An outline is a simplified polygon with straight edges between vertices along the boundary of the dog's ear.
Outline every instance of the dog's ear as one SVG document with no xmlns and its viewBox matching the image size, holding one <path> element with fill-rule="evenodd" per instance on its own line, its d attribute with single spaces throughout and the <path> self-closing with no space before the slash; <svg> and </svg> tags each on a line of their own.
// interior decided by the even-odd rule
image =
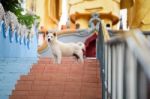
<svg viewBox="0 0 150 99">
<path fill-rule="evenodd" d="M 50 32 L 46 31 L 46 35 L 48 35 L 48 33 Z"/>
<path fill-rule="evenodd" d="M 53 34 L 55 37 L 57 35 L 55 31 Z"/>
</svg>

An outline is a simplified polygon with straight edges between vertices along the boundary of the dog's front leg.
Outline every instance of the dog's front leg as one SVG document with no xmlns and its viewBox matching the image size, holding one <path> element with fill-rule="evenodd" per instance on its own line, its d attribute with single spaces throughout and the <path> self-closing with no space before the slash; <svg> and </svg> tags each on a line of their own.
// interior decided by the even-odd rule
<svg viewBox="0 0 150 99">
<path fill-rule="evenodd" d="M 60 64 L 61 64 L 61 55 L 58 55 L 57 59 L 57 63 Z"/>
<path fill-rule="evenodd" d="M 60 51 L 58 51 L 56 56 L 57 56 L 56 60 L 58 64 L 61 64 L 61 58 L 62 56 Z"/>
<path fill-rule="evenodd" d="M 52 62 L 57 63 L 57 56 L 53 54 L 53 57 L 54 61 Z"/>
</svg>

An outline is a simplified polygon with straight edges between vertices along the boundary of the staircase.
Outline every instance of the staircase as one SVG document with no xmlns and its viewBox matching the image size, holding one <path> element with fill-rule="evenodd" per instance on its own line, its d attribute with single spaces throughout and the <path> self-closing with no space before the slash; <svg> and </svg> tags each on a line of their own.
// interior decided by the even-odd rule
<svg viewBox="0 0 150 99">
<path fill-rule="evenodd" d="M 73 58 L 63 58 L 62 63 L 63 64 L 53 64 L 52 59 L 46 58 L 40 58 L 37 64 L 34 64 L 27 75 L 22 75 L 19 80 L 18 80 L 14 90 L 13 90 L 11 95 L 10 95 L 9 99 L 102 99 L 101 96 L 101 87 L 100 70 L 98 61 L 95 59 L 85 59 L 85 63 L 83 64 L 79 63 Z"/>
<path fill-rule="evenodd" d="M 9 94 L 10 96 L 12 91 L 15 87 L 16 81 L 21 77 L 19 76 L 23 75 L 27 74 L 30 70 L 30 68 L 33 66 L 30 64 L 36 63 L 36 60 L 38 59 L 34 59 L 18 58 L 0 58 L 0 99 L 7 99 L 9 98 Z"/>
</svg>

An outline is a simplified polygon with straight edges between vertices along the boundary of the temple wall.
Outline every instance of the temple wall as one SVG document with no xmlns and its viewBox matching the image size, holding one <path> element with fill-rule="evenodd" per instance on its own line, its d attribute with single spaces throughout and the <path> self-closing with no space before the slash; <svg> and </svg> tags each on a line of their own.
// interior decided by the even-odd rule
<svg viewBox="0 0 150 99">
<path fill-rule="evenodd" d="M 81 25 L 79 26 L 85 29 L 88 28 L 88 19 L 84 18 L 81 18 L 77 20 L 76 23 L 77 25 L 77 23 Z"/>
<path fill-rule="evenodd" d="M 75 14 L 76 12 L 83 13 L 95 13 L 93 12 L 100 13 L 111 13 L 119 18 L 120 6 L 120 2 L 117 0 L 68 0 L 68 4 L 69 12 L 68 12 L 71 16 L 71 14 Z M 83 18 L 76 19 L 76 22 L 74 23 L 80 23 L 81 28 L 84 29 L 88 27 L 88 24 L 87 24 L 89 20 L 89 18 L 85 18 L 85 16 L 83 16 Z M 110 20 L 109 22 L 107 18 L 104 18 L 106 19 L 102 19 L 105 20 L 106 24 L 110 24 L 111 28 L 116 29 L 114 28 L 118 28 L 116 26 L 112 26 L 112 22 Z M 81 14 L 80 18 L 82 16 Z"/>
</svg>

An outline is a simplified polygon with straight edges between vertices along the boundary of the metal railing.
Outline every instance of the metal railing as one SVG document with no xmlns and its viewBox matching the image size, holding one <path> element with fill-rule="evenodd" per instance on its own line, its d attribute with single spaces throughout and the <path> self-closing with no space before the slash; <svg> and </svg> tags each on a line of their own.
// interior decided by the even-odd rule
<svg viewBox="0 0 150 99">
<path fill-rule="evenodd" d="M 102 80 L 102 95 L 103 99 L 150 99 L 149 92 L 150 94 L 150 87 L 148 87 L 150 84 L 149 80 L 150 78 L 150 44 L 148 39 L 146 38 L 149 38 L 149 33 L 143 33 L 139 30 L 135 30 L 127 31 L 126 32 L 120 31 L 120 32 L 115 34 L 116 33 L 110 32 L 114 35 L 108 33 L 109 36 L 110 36 L 109 39 L 105 40 L 106 39 L 105 34 L 108 32 L 103 31 L 104 24 L 101 23 L 100 26 L 98 38 L 97 43 L 97 55 L 99 60 L 100 60 Z"/>
</svg>

